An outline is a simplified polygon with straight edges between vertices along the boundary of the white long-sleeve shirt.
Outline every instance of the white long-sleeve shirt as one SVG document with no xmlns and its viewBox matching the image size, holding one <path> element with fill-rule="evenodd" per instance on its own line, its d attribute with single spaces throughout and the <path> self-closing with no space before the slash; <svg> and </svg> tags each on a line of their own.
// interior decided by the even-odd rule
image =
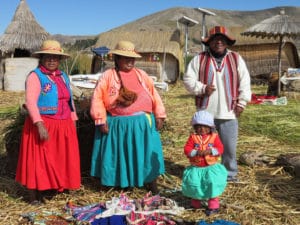
<svg viewBox="0 0 300 225">
<path fill-rule="evenodd" d="M 225 92 L 224 81 L 224 67 L 219 73 L 213 65 L 213 71 L 214 75 L 212 84 L 214 85 L 216 89 L 209 97 L 209 101 L 206 110 L 213 114 L 215 119 L 235 119 L 236 117 L 234 111 L 228 108 Z M 205 93 L 205 89 L 206 85 L 199 81 L 199 69 L 200 64 L 199 61 L 200 55 L 198 54 L 191 60 L 188 66 L 185 74 L 183 80 L 185 87 L 191 94 L 196 95 L 201 95 Z M 251 100 L 251 87 L 250 76 L 245 62 L 239 54 L 238 61 L 238 65 L 237 67 L 239 79 L 238 104 L 245 107 L 247 103 Z"/>
</svg>

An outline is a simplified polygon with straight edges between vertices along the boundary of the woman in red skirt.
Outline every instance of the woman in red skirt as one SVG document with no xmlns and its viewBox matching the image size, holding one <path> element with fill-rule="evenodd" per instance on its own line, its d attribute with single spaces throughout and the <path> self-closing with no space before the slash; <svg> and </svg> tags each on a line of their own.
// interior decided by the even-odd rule
<svg viewBox="0 0 300 225">
<path fill-rule="evenodd" d="M 26 187 L 30 192 L 30 201 L 33 203 L 39 203 L 42 199 L 42 191 L 51 190 L 55 190 L 59 192 L 66 190 L 74 190 L 80 188 L 81 181 L 79 148 L 76 130 L 76 122 L 77 118 L 68 76 L 58 68 L 60 61 L 70 56 L 64 53 L 59 42 L 52 40 L 46 40 L 42 45 L 41 50 L 34 53 L 40 60 L 38 67 L 29 74 L 26 80 L 25 100 L 28 113 L 23 129 L 16 175 L 16 181 Z"/>
</svg>

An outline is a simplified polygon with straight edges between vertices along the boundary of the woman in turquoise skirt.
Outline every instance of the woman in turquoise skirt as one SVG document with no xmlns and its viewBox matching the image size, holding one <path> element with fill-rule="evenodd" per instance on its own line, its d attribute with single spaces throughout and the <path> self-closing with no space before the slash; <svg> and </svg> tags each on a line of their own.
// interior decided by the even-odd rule
<svg viewBox="0 0 300 225">
<path fill-rule="evenodd" d="M 201 200 L 208 200 L 208 207 L 206 210 L 206 215 L 210 215 L 219 212 L 220 205 L 218 196 L 222 194 L 225 189 L 227 182 L 227 170 L 220 162 L 220 158 L 223 152 L 223 145 L 218 135 L 214 130 L 215 128 L 213 116 L 206 111 L 202 110 L 195 113 L 192 119 L 192 125 L 195 132 L 190 135 L 184 147 L 184 153 L 189 159 L 191 165 L 184 170 L 182 182 L 182 189 L 183 195 L 192 198 L 192 207 L 197 208 L 201 208 Z"/>
<path fill-rule="evenodd" d="M 100 178 L 101 185 L 112 187 L 141 187 L 148 185 L 151 191 L 157 192 L 157 188 L 156 181 L 157 177 L 165 172 L 163 153 L 160 137 L 158 130 L 162 128 L 166 115 L 165 109 L 161 99 L 154 86 L 152 78 L 144 71 L 134 66 L 136 58 L 142 57 L 136 51 L 133 43 L 126 41 L 120 41 L 116 46 L 109 54 L 113 54 L 115 63 L 115 68 L 109 69 L 104 72 L 99 79 L 92 96 L 90 112 L 96 126 L 91 165 L 91 175 Z"/>
</svg>

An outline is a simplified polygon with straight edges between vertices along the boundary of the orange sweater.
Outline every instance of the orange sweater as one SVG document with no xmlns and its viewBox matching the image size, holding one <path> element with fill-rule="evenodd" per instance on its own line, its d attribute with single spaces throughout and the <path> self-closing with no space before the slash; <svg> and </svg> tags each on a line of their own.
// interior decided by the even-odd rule
<svg viewBox="0 0 300 225">
<path fill-rule="evenodd" d="M 95 88 L 91 101 L 91 107 L 90 112 L 92 117 L 95 121 L 96 126 L 97 125 L 106 123 L 107 115 L 107 111 L 109 111 L 115 107 L 115 100 L 117 99 L 121 85 L 120 81 L 115 69 L 107 69 L 99 79 Z M 150 96 L 152 101 L 152 111 L 156 118 L 166 118 L 166 113 L 165 108 L 161 99 L 156 89 L 155 89 L 153 81 L 151 77 L 149 77 L 145 71 L 136 68 L 132 69 L 136 72 L 138 79 L 142 86 Z"/>
</svg>

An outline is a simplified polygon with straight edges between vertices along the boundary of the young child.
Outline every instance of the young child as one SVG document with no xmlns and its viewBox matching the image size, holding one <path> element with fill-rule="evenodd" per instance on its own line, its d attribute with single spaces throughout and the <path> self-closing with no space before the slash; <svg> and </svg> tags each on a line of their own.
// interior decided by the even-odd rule
<svg viewBox="0 0 300 225">
<path fill-rule="evenodd" d="M 223 192 L 227 183 L 227 170 L 220 162 L 220 158 L 223 152 L 223 145 L 218 135 L 215 131 L 214 118 L 209 112 L 201 110 L 196 112 L 193 117 L 191 123 L 195 132 L 190 135 L 184 147 L 184 153 L 189 159 L 191 165 L 186 168 L 183 174 L 182 185 L 182 189 L 183 195 L 192 198 L 191 204 L 193 208 L 201 208 L 201 200 L 208 200 L 208 207 L 205 212 L 207 216 L 219 212 L 219 197 Z"/>
</svg>

